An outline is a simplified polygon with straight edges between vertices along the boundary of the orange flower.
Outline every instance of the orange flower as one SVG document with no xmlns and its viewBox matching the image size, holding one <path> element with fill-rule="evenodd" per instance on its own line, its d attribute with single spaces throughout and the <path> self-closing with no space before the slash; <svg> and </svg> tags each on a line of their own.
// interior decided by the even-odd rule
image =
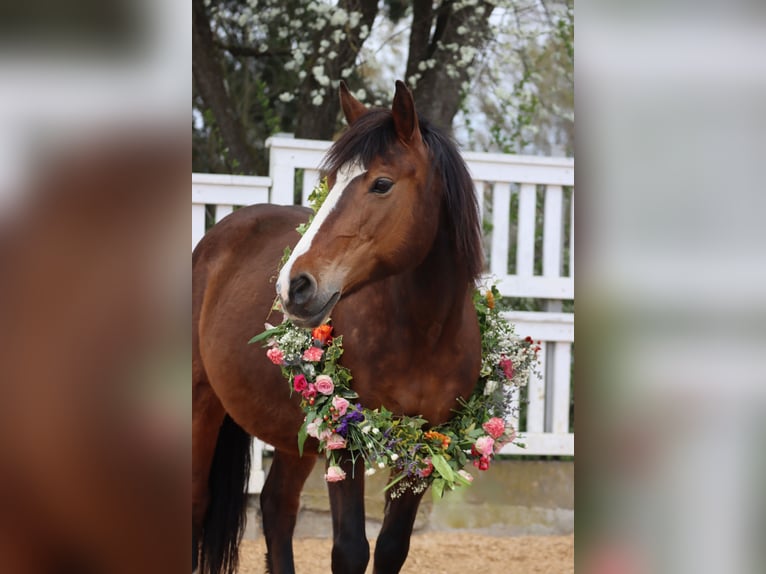
<svg viewBox="0 0 766 574">
<path fill-rule="evenodd" d="M 314 329 L 311 334 L 313 338 L 317 340 L 320 344 L 324 345 L 328 343 L 332 338 L 331 334 L 333 329 L 331 325 L 327 324 L 318 326 Z"/>
<path fill-rule="evenodd" d="M 443 449 L 449 448 L 448 447 L 451 442 L 451 438 L 448 436 L 438 432 L 434 431 L 427 431 L 424 435 L 425 439 L 432 440 L 441 441 Z"/>
<path fill-rule="evenodd" d="M 487 307 L 488 305 L 489 309 L 494 309 L 495 305 L 495 301 L 494 296 L 491 290 L 488 290 L 486 293 Z"/>
</svg>

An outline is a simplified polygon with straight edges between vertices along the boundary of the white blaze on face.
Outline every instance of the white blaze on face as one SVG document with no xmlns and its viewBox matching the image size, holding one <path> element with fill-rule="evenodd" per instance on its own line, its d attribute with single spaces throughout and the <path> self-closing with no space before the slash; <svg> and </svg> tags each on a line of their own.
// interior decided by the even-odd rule
<svg viewBox="0 0 766 574">
<path fill-rule="evenodd" d="M 358 162 L 343 165 L 337 172 L 335 184 L 305 233 L 293 250 L 291 256 L 282 268 L 277 283 L 278 294 L 283 302 L 288 301 L 291 270 L 294 263 L 299 257 L 310 249 L 314 239 L 324 222 L 340 200 L 343 193 L 351 181 L 366 171 Z"/>
</svg>

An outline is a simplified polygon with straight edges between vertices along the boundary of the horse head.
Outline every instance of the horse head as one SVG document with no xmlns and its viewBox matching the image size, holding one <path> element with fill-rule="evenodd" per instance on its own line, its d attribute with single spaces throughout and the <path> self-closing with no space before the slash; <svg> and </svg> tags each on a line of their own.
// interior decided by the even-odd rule
<svg viewBox="0 0 766 574">
<path fill-rule="evenodd" d="M 349 128 L 330 149 L 321 168 L 328 179 L 329 195 L 280 272 L 276 288 L 284 310 L 295 323 L 304 326 L 316 326 L 325 320 L 341 297 L 372 282 L 416 266 L 426 257 L 437 233 L 441 197 L 440 178 L 435 177 L 431 155 L 423 137 L 412 94 L 401 81 L 397 81 L 392 109 L 369 109 L 353 97 L 342 82 L 340 88 L 340 100 Z"/>
</svg>

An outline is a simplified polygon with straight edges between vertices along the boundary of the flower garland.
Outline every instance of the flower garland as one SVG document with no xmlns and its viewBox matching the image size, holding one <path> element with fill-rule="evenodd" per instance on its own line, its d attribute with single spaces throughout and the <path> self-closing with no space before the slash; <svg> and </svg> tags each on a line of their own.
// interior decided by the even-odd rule
<svg viewBox="0 0 766 574">
<path fill-rule="evenodd" d="M 479 378 L 473 392 L 467 400 L 460 400 L 451 420 L 441 425 L 429 428 L 423 417 L 397 416 L 383 407 L 373 410 L 363 407 L 351 385 L 352 373 L 338 363 L 343 353 L 342 336 L 334 336 L 332 324 L 326 323 L 312 330 L 297 327 L 288 319 L 276 327 L 266 324 L 266 330 L 251 339 L 250 343 L 266 341 L 268 359 L 280 367 L 292 393 L 298 393 L 305 416 L 297 438 L 301 456 L 307 436 L 319 440 L 319 452 L 325 452 L 329 462 L 325 476 L 328 483 L 344 480 L 346 476 L 338 461 L 338 451 L 347 450 L 354 461 L 362 457 L 368 476 L 385 467 L 394 469 L 393 478 L 386 488 L 395 497 L 410 489 L 418 494 L 431 485 L 434 498 L 440 498 L 444 492 L 470 484 L 474 477 L 464 469 L 469 463 L 483 471 L 488 469 L 494 456 L 508 443 L 519 444 L 516 430 L 504 422 L 512 415 L 518 415 L 518 404 L 514 404 L 514 391 L 526 385 L 538 363 L 537 354 L 540 348 L 530 337 L 522 339 L 515 335 L 513 326 L 501 317 L 496 302 L 500 296 L 496 286 L 475 289 L 473 297 L 481 333 L 482 360 Z M 324 179 L 312 194 L 315 213 L 327 193 Z"/>
</svg>

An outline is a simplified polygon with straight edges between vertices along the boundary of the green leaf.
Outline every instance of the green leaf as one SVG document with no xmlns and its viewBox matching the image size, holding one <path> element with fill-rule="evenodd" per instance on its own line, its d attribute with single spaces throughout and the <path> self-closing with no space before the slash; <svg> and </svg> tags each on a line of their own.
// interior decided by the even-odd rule
<svg viewBox="0 0 766 574">
<path fill-rule="evenodd" d="M 431 459 L 435 469 L 445 480 L 451 483 L 455 481 L 455 473 L 441 454 L 433 455 Z"/>
<path fill-rule="evenodd" d="M 459 473 L 455 473 L 455 482 L 460 485 L 463 486 L 468 486 L 472 483 L 471 482 L 460 474 Z"/>
<path fill-rule="evenodd" d="M 299 455 L 302 457 L 304 444 L 308 435 L 306 429 L 306 423 L 303 423 L 300 428 L 297 435 Z"/>
<path fill-rule="evenodd" d="M 437 501 L 443 497 L 444 490 L 445 486 L 445 481 L 442 479 L 435 479 L 432 484 L 431 489 L 432 487 L 432 496 L 434 501 Z"/>
<path fill-rule="evenodd" d="M 247 344 L 257 343 L 274 335 L 280 331 L 282 327 L 275 327 L 266 330 L 250 339 Z"/>
</svg>

